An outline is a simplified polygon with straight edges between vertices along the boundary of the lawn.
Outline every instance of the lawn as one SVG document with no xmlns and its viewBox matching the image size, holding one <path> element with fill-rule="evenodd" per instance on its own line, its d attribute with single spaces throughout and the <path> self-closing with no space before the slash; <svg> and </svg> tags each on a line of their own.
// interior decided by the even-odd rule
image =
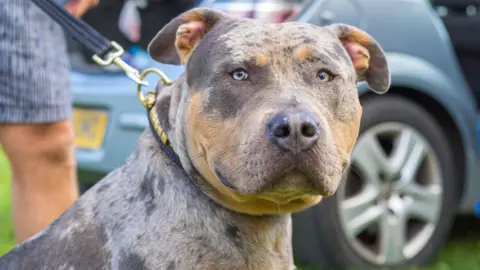
<svg viewBox="0 0 480 270">
<path fill-rule="evenodd" d="M 9 179 L 10 175 L 8 161 L 3 154 L 0 153 L 0 255 L 4 254 L 14 246 L 12 224 L 11 220 L 10 197 L 10 183 Z"/>
<path fill-rule="evenodd" d="M 480 220 L 472 217 L 463 217 L 457 219 L 451 238 L 446 246 L 441 253 L 437 262 L 428 267 L 420 268 L 423 270 L 480 270 Z M 9 174 L 8 162 L 4 156 L 0 152 L 0 256 L 9 250 L 14 247 L 13 234 L 11 220 L 9 184 Z"/>
</svg>

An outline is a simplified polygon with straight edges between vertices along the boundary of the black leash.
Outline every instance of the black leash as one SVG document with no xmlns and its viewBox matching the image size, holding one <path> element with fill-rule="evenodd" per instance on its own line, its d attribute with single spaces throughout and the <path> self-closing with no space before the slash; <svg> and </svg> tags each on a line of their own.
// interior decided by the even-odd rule
<svg viewBox="0 0 480 270">
<path fill-rule="evenodd" d="M 108 52 L 114 49 L 110 41 L 88 25 L 88 24 L 83 21 L 79 20 L 69 13 L 64 10 L 64 8 L 51 0 L 32 0 L 34 3 L 54 20 L 63 27 L 63 29 L 71 35 L 74 40 L 88 49 L 92 54 L 97 55 L 102 58 L 105 57 Z"/>
<path fill-rule="evenodd" d="M 115 42 L 110 41 L 83 21 L 76 18 L 68 12 L 62 7 L 51 0 L 33 0 L 31 1 L 41 9 L 61 26 L 74 40 L 88 49 L 93 55 L 93 59 L 99 66 L 107 66 L 113 64 L 117 65 L 125 72 L 128 77 L 137 83 L 137 89 L 140 100 L 146 109 L 150 128 L 159 146 L 178 166 L 182 167 L 178 156 L 173 149 L 166 135 L 161 127 L 155 111 L 154 103 L 155 99 L 146 100 L 141 91 L 141 85 L 149 85 L 143 80 L 146 74 L 153 72 L 160 76 L 164 84 L 169 84 L 171 83 L 165 75 L 161 71 L 153 69 L 147 69 L 141 74 L 135 69 L 130 66 L 120 58 L 124 51 L 122 47 Z"/>
<path fill-rule="evenodd" d="M 124 52 L 123 48 L 118 43 L 110 41 L 82 20 L 77 19 L 62 7 L 51 0 L 33 0 L 31 1 L 41 9 L 61 26 L 74 40 L 90 50 L 93 55 L 92 59 L 100 66 L 107 66 L 114 64 L 120 67 L 125 72 L 127 76 L 138 84 L 148 86 L 147 82 L 140 80 L 138 71 L 127 64 L 120 58 Z"/>
</svg>

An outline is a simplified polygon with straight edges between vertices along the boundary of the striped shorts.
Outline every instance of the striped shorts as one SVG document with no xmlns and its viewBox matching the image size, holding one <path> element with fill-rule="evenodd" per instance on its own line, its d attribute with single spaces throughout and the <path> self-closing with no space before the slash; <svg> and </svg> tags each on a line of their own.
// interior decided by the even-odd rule
<svg viewBox="0 0 480 270">
<path fill-rule="evenodd" d="M 0 123 L 49 123 L 69 119 L 72 113 L 72 104 L 69 81 L 70 71 L 66 42 L 63 31 L 58 25 L 29 0 L 0 0 Z"/>
</svg>

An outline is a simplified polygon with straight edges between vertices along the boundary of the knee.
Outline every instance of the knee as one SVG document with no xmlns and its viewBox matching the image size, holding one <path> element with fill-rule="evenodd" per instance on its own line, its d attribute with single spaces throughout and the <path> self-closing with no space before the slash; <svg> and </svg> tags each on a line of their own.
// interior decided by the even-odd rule
<svg viewBox="0 0 480 270">
<path fill-rule="evenodd" d="M 36 152 L 34 154 L 37 158 L 52 164 L 64 165 L 68 165 L 73 162 L 74 142 L 74 133 L 70 123 L 62 123 L 58 124 L 52 124 L 52 126 L 46 126 L 36 127 L 36 130 L 32 134 L 33 138 L 31 139 L 41 142 L 37 147 L 31 149 Z"/>
<path fill-rule="evenodd" d="M 50 141 L 46 143 L 42 146 L 36 149 L 34 155 L 39 159 L 46 163 L 54 165 L 63 166 L 73 166 L 74 164 L 73 136 L 69 136 L 69 134 L 56 134 L 56 136 L 53 136 Z"/>
<path fill-rule="evenodd" d="M 45 163 L 58 166 L 74 166 L 74 133 L 70 122 L 63 122 L 51 124 L 27 125 L 18 126 L 8 132 L 2 132 L 2 143 L 6 152 L 13 165 L 19 164 L 19 166 L 29 161 L 37 163 L 45 164 Z"/>
</svg>

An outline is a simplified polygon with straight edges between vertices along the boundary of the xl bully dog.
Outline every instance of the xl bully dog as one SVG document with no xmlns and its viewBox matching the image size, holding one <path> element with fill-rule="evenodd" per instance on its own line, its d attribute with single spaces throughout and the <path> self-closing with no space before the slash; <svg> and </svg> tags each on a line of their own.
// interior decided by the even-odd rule
<svg viewBox="0 0 480 270">
<path fill-rule="evenodd" d="M 150 116 L 153 125 L 142 133 L 135 150 L 122 166 L 113 171 L 87 192 L 61 216 L 43 231 L 20 245 L 0 259 L 0 269 L 127 269 L 228 270 L 239 269 L 263 270 L 294 269 L 291 242 L 291 213 L 303 210 L 320 202 L 322 198 L 334 194 L 349 164 L 350 156 L 358 135 L 362 110 L 356 86 L 357 82 L 365 81 L 373 92 L 385 94 L 390 84 L 390 77 L 384 52 L 374 39 L 362 30 L 349 25 L 337 24 L 322 27 L 296 22 L 273 24 L 258 20 L 233 18 L 214 10 L 197 8 L 183 13 L 166 25 L 149 44 L 149 53 L 157 62 L 185 65 L 185 71 L 175 83 L 158 89 Z"/>
</svg>

